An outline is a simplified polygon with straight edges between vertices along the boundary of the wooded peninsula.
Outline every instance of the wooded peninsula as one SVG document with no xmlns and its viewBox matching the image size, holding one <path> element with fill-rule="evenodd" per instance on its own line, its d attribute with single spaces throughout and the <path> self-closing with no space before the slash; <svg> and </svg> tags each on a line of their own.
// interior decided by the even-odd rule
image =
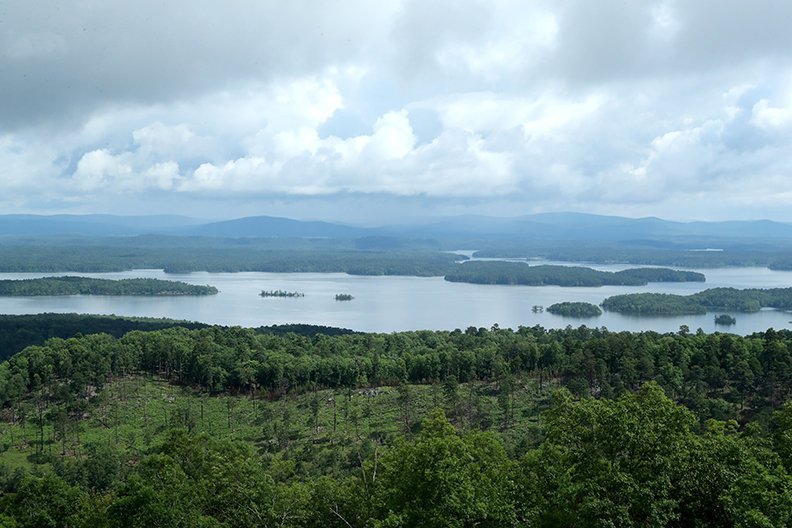
<svg viewBox="0 0 792 528">
<path fill-rule="evenodd" d="M 480 284 L 519 285 L 542 286 L 546 285 L 595 287 L 607 285 L 645 285 L 651 282 L 705 282 L 705 277 L 702 273 L 661 268 L 637 268 L 614 272 L 601 271 L 590 268 L 577 266 L 539 265 L 533 266 L 520 262 L 492 261 L 472 261 L 461 264 L 445 275 L 445 280 L 452 282 L 462 282 Z"/>
<path fill-rule="evenodd" d="M 605 310 L 632 315 L 679 315 L 702 314 L 712 311 L 754 312 L 764 308 L 773 308 L 783 310 L 792 310 L 792 288 L 750 289 L 720 288 L 713 288 L 685 296 L 670 294 L 648 293 L 637 293 L 613 296 L 605 299 L 601 305 Z"/>
<path fill-rule="evenodd" d="M 85 295 L 140 296 L 195 296 L 214 295 L 219 292 L 215 287 L 206 285 L 194 285 L 178 281 L 144 278 L 136 278 L 115 280 L 70 276 L 9 280 L 0 280 L 0 296 L 52 296 Z"/>
</svg>

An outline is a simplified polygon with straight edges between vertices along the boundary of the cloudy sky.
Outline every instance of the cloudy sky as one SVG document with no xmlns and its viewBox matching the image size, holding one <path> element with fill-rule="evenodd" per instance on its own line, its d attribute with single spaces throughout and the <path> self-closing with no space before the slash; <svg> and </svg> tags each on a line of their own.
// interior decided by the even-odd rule
<svg viewBox="0 0 792 528">
<path fill-rule="evenodd" d="M 196 1 L 2 0 L 0 4 L 0 213 L 176 213 L 216 219 L 261 214 L 378 223 L 418 216 L 467 214 L 516 215 L 550 211 L 574 211 L 681 219 L 765 218 L 792 220 L 792 2 L 728 0 L 665 1 L 385 0 Z"/>
</svg>

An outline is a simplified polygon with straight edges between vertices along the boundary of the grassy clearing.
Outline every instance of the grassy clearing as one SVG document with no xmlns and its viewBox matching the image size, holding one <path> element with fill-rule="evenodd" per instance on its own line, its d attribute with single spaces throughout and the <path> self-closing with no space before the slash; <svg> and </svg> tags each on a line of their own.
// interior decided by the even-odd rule
<svg viewBox="0 0 792 528">
<path fill-rule="evenodd" d="M 134 465 L 141 455 L 174 427 L 218 437 L 237 439 L 254 445 L 265 461 L 290 475 L 343 474 L 355 467 L 380 445 L 390 445 L 396 436 L 414 434 L 429 411 L 440 406 L 461 430 L 479 429 L 497 431 L 509 450 L 537 444 L 539 414 L 547 402 L 549 390 L 546 384 L 540 392 L 535 379 L 518 379 L 508 397 L 492 383 L 473 383 L 458 385 L 404 385 L 400 387 L 361 388 L 349 391 L 325 390 L 290 395 L 276 401 L 233 395 L 212 396 L 149 377 L 128 377 L 110 382 L 87 401 L 81 414 L 60 412 L 58 406 L 27 401 L 17 409 L 5 411 L 0 429 L 0 463 L 12 469 L 36 464 L 45 467 L 58 458 L 82 458 L 92 446 L 110 445 L 119 450 L 128 465 Z M 40 409 L 44 424 L 40 426 Z"/>
</svg>

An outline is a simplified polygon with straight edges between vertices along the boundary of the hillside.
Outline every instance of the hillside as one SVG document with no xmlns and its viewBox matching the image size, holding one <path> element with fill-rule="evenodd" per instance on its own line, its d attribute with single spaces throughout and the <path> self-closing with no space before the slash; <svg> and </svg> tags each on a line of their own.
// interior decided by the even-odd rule
<svg viewBox="0 0 792 528">
<path fill-rule="evenodd" d="M 749 516 L 771 527 L 792 523 L 792 457 L 788 442 L 792 413 L 789 403 L 792 333 L 771 331 L 743 338 L 722 334 L 614 334 L 603 330 L 481 329 L 447 332 L 327 335 L 266 334 L 240 328 L 131 332 L 120 339 L 100 335 L 51 340 L 43 346 L 29 348 L 0 365 L 0 397 L 4 400 L 0 449 L 0 522 L 17 527 L 62 526 L 281 526 L 446 525 L 541 526 L 552 522 L 584 526 L 606 524 L 676 526 L 675 518 L 704 523 L 715 516 L 731 527 Z M 761 369 L 763 380 L 751 377 Z"/>
</svg>

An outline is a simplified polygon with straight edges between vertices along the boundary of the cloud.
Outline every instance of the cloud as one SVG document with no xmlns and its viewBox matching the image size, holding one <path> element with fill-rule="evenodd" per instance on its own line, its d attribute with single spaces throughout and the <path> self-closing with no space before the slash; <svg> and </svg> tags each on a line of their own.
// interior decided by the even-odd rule
<svg viewBox="0 0 792 528">
<path fill-rule="evenodd" d="M 752 113 L 751 124 L 763 129 L 775 129 L 785 127 L 792 123 L 792 106 L 784 107 L 772 107 L 767 99 L 762 99 L 753 106 Z"/>
<path fill-rule="evenodd" d="M 190 214 L 213 202 L 219 215 L 234 216 L 244 207 L 248 213 L 293 207 L 293 216 L 331 215 L 334 203 L 371 199 L 378 207 L 339 207 L 339 216 L 387 209 L 384 202 L 429 208 L 434 213 L 520 214 L 533 211 L 570 209 L 690 218 L 772 214 L 792 220 L 782 206 L 792 165 L 792 102 L 792 35 L 787 28 L 792 6 L 779 1 L 758 7 L 737 0 L 689 2 L 665 0 L 630 3 L 613 0 L 420 2 L 416 0 L 316 2 L 264 2 L 241 0 L 228 4 L 142 1 L 124 6 L 93 0 L 70 4 L 45 0 L 36 3 L 12 2 L 0 7 L 0 186 L 7 207 L 16 210 L 148 210 L 154 207 Z"/>
</svg>

